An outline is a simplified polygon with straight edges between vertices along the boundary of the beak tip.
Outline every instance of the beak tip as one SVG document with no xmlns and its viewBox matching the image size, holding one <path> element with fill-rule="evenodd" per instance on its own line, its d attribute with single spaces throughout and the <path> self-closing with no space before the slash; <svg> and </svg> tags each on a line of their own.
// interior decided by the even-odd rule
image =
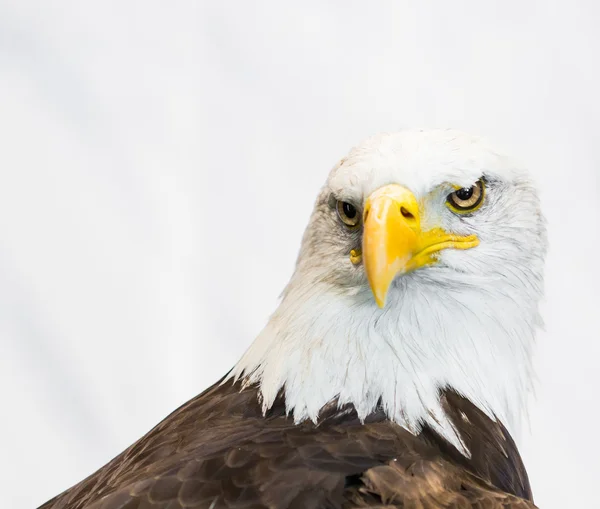
<svg viewBox="0 0 600 509">
<path fill-rule="evenodd" d="M 375 301 L 377 305 L 380 309 L 383 309 L 385 306 L 386 299 L 386 295 L 375 294 Z"/>
<path fill-rule="evenodd" d="M 387 282 L 385 279 L 381 280 L 378 278 L 370 278 L 370 284 L 371 292 L 377 306 L 381 309 L 385 308 L 388 293 L 391 282 L 391 277 Z M 373 283 L 372 279 L 376 279 Z"/>
</svg>

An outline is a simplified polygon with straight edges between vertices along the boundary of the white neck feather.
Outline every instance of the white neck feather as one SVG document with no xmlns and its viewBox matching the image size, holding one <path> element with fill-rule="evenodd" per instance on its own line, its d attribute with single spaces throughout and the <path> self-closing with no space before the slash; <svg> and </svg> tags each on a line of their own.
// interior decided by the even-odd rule
<svg viewBox="0 0 600 509">
<path fill-rule="evenodd" d="M 419 273 L 408 274 L 395 281 L 384 311 L 376 307 L 369 291 L 341 289 L 323 282 L 300 286 L 291 281 L 278 308 L 266 326 L 233 370 L 229 377 L 259 384 L 265 411 L 272 405 L 279 390 L 284 387 L 287 408 L 297 422 L 307 419 L 317 421 L 320 409 L 337 396 L 340 405 L 352 402 L 361 418 L 365 418 L 380 401 L 389 418 L 412 432 L 417 432 L 424 421 L 460 448 L 464 450 L 440 404 L 439 389 L 450 387 L 465 396 L 491 417 L 500 419 L 514 437 L 518 433 L 532 383 L 531 355 L 536 329 L 540 322 L 537 308 L 542 288 L 523 286 L 519 276 L 483 281 L 467 275 L 457 288 L 455 276 L 449 281 L 442 269 L 430 268 L 425 276 Z"/>
</svg>

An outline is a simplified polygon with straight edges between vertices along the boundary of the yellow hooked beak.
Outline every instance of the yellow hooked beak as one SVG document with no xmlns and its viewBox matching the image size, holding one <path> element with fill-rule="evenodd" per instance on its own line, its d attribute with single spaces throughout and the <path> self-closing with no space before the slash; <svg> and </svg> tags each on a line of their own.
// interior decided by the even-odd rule
<svg viewBox="0 0 600 509">
<path fill-rule="evenodd" d="M 436 253 L 446 248 L 467 249 L 477 246 L 480 242 L 475 235 L 461 236 L 448 234 L 442 228 L 434 228 L 425 232 L 421 231 L 419 208 L 416 198 L 411 191 L 399 185 L 391 184 L 378 189 L 369 196 L 365 204 L 363 220 L 364 224 L 363 236 L 362 257 L 368 280 L 376 302 L 383 309 L 389 287 L 396 275 L 403 274 L 436 262 Z"/>
</svg>

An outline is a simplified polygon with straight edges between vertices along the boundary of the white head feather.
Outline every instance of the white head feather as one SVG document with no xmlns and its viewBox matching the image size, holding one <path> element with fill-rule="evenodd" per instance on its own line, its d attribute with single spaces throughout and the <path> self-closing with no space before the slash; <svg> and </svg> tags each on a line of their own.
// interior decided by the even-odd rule
<svg viewBox="0 0 600 509">
<path fill-rule="evenodd" d="M 453 130 L 408 130 L 373 137 L 351 151 L 332 171 L 319 196 L 303 240 L 295 272 L 285 290 L 280 306 L 228 377 L 259 383 L 265 411 L 271 406 L 279 390 L 284 388 L 287 408 L 296 421 L 317 420 L 321 408 L 336 397 L 341 405 L 352 402 L 363 419 L 381 402 L 389 418 L 415 433 L 425 421 L 458 447 L 462 447 L 440 405 L 439 388 L 450 387 L 465 396 L 489 415 L 502 421 L 514 437 L 518 432 L 527 397 L 532 388 L 531 358 L 536 329 L 542 324 L 537 309 L 543 290 L 543 268 L 546 249 L 545 225 L 537 194 L 527 173 L 479 139 Z M 361 205 L 373 191 L 392 182 L 409 188 L 421 203 L 422 230 L 439 226 L 452 233 L 478 236 L 481 244 L 468 250 L 441 250 L 437 264 L 397 277 L 389 290 L 385 309 L 376 307 L 362 265 L 354 266 L 347 255 L 357 244 L 356 234 L 343 229 L 332 205 L 338 199 Z M 448 209 L 445 202 L 454 185 L 469 187 L 484 175 L 488 185 L 484 205 L 472 215 L 460 216 Z"/>
</svg>

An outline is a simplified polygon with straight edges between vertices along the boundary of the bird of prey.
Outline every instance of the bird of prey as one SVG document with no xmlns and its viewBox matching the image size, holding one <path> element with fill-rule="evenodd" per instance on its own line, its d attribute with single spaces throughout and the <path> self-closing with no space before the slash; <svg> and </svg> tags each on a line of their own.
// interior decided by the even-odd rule
<svg viewBox="0 0 600 509">
<path fill-rule="evenodd" d="M 479 138 L 454 130 L 406 130 L 373 136 L 355 148 L 332 169 L 315 202 L 293 274 L 272 317 L 237 364 L 218 382 L 173 412 L 149 432 L 99 470 L 42 506 L 46 509 L 268 509 L 367 508 L 534 508 L 528 477 L 515 442 L 532 386 L 532 350 L 540 319 L 538 305 L 542 294 L 547 232 L 536 189 L 527 171 Z"/>
</svg>

